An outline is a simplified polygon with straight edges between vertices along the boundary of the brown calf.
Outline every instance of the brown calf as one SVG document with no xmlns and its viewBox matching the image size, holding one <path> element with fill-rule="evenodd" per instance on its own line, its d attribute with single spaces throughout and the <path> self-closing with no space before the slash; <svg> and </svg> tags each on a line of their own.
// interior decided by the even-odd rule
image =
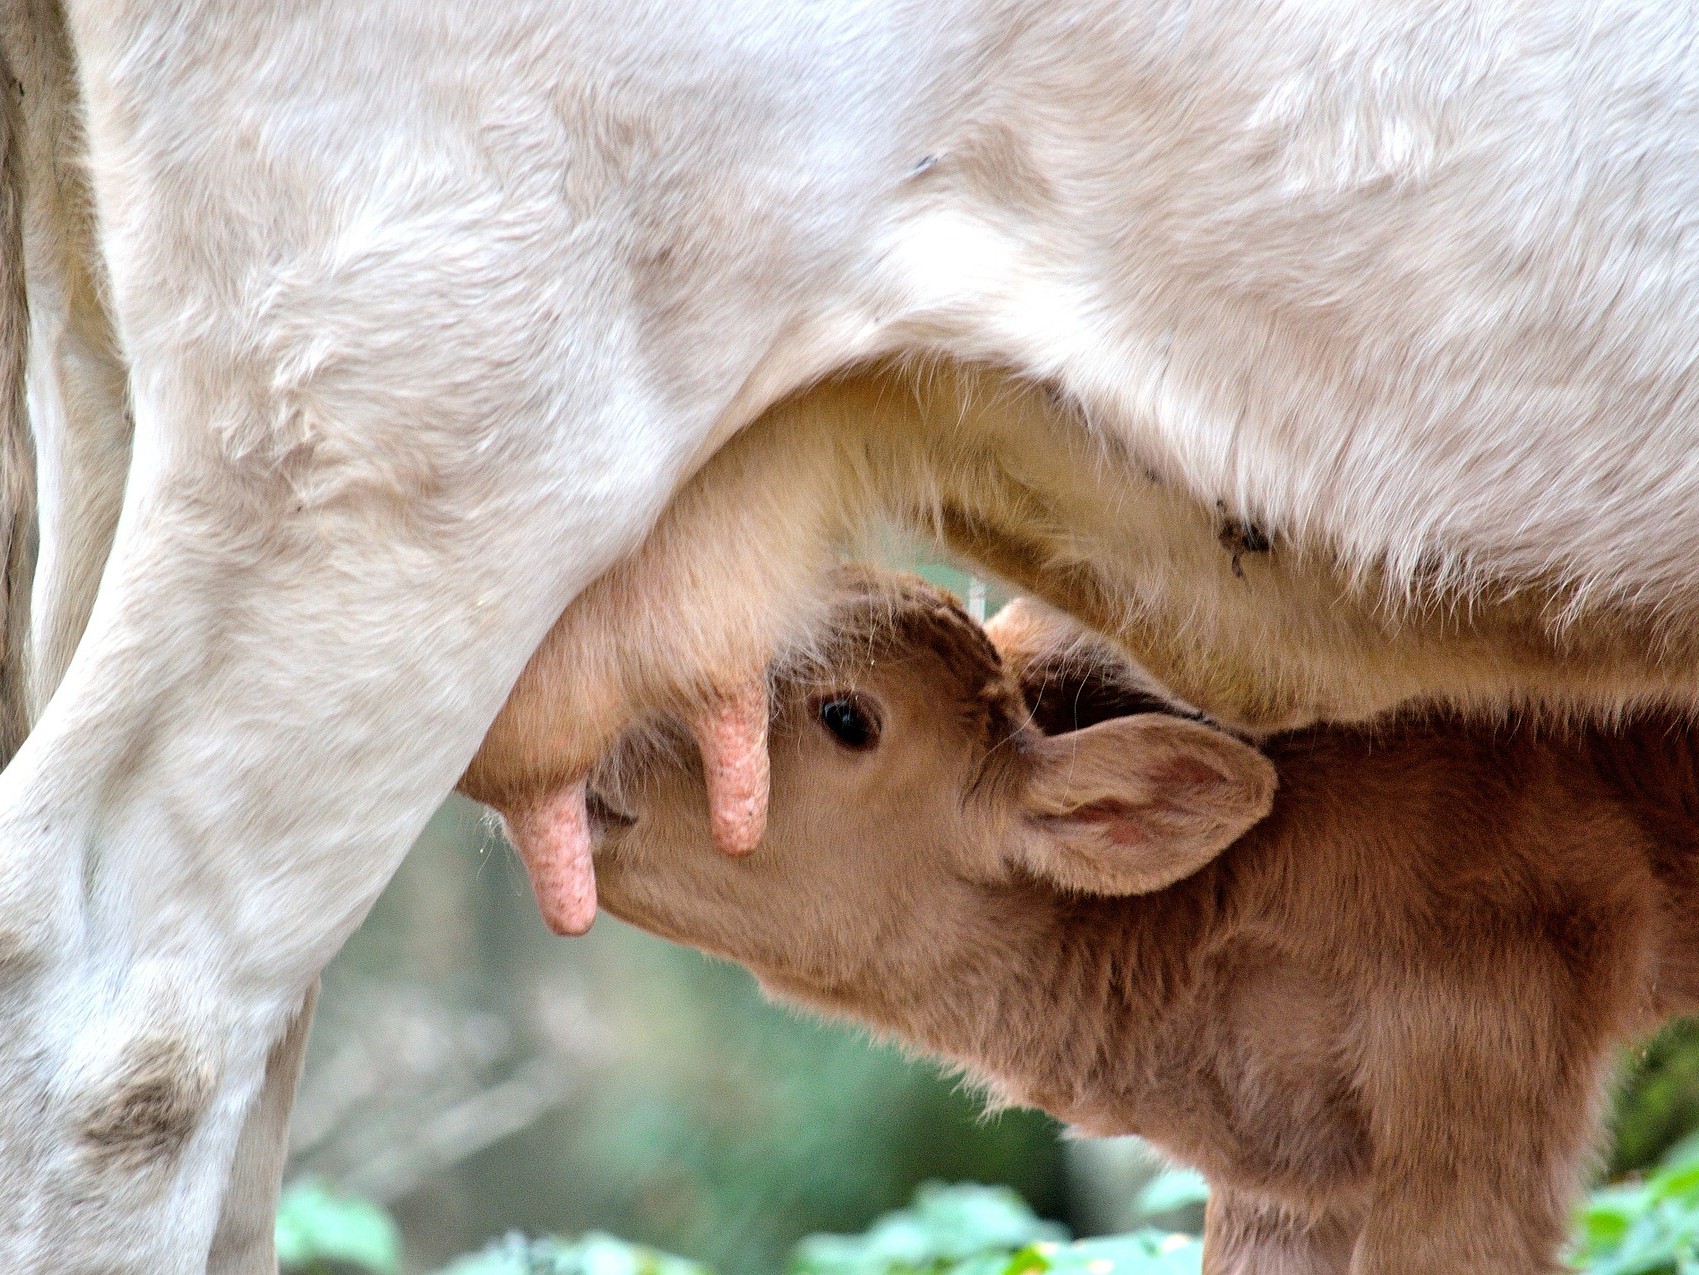
<svg viewBox="0 0 1699 1275">
<path fill-rule="evenodd" d="M 816 664 L 779 677 L 772 734 L 772 801 L 766 841 L 743 861 L 714 852 L 700 767 L 685 737 L 634 743 L 591 786 L 604 903 L 616 916 L 747 965 L 774 992 L 862 1022 L 952 1060 L 1006 1101 L 1035 1105 L 1094 1134 L 1140 1133 L 1211 1178 L 1206 1269 L 1212 1273 L 1550 1272 L 1590 1149 L 1614 1046 L 1697 999 L 1699 784 L 1687 735 L 1650 720 L 1623 734 L 1561 738 L 1438 717 L 1370 729 L 1313 728 L 1252 746 L 1173 711 L 1102 647 L 1058 639 L 1057 625 L 1022 607 L 994 626 L 1010 652 L 1007 668 L 983 632 L 943 596 L 921 584 L 852 576 L 837 614 L 839 637 Z"/>
</svg>

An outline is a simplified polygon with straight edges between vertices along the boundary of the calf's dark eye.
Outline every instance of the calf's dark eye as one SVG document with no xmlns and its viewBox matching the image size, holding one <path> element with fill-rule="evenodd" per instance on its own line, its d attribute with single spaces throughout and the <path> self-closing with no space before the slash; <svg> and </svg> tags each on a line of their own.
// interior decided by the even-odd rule
<svg viewBox="0 0 1699 1275">
<path fill-rule="evenodd" d="M 854 695 L 839 695 L 821 701 L 817 711 L 818 720 L 843 746 L 859 751 L 871 748 L 878 743 L 879 725 L 873 714 Z"/>
</svg>

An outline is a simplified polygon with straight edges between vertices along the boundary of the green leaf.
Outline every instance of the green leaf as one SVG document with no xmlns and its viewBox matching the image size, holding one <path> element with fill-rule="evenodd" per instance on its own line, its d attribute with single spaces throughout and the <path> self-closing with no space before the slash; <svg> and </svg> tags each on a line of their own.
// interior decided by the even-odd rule
<svg viewBox="0 0 1699 1275">
<path fill-rule="evenodd" d="M 885 1215 L 862 1236 L 812 1235 L 798 1246 L 790 1269 L 793 1275 L 903 1275 L 913 1272 L 955 1274 L 955 1264 L 987 1256 L 1006 1261 L 1019 1250 L 1044 1242 L 1061 1243 L 1067 1232 L 1038 1218 L 1018 1196 L 1004 1188 L 964 1184 L 948 1187 L 934 1183 L 921 1186 L 909 1208 Z M 1000 1267 L 993 1267 L 986 1275 L 1002 1275 Z"/>
<path fill-rule="evenodd" d="M 1209 1193 L 1208 1183 L 1201 1174 L 1192 1169 L 1168 1169 L 1159 1174 L 1147 1184 L 1138 1197 L 1137 1208 L 1140 1214 L 1146 1216 L 1164 1214 L 1207 1201 Z"/>
<path fill-rule="evenodd" d="M 1673 1145 L 1663 1156 L 1661 1164 L 1666 1167 L 1679 1167 L 1699 1163 L 1699 1130 L 1688 1135 Z"/>
<path fill-rule="evenodd" d="M 1661 1171 L 1652 1177 L 1647 1184 L 1647 1188 L 1654 1199 L 1659 1201 L 1676 1199 L 1699 1200 L 1699 1163 L 1688 1163 Z"/>
<path fill-rule="evenodd" d="M 534 1240 L 515 1234 L 493 1243 L 480 1253 L 456 1260 L 441 1275 L 712 1275 L 708 1270 L 696 1263 L 599 1233 L 590 1233 L 575 1241 L 550 1237 Z"/>
<path fill-rule="evenodd" d="M 1037 1247 L 1027 1246 L 1017 1251 L 1004 1270 L 1002 1275 L 1038 1275 L 1052 1270 L 1052 1264 Z"/>
<path fill-rule="evenodd" d="M 390 1275 L 401 1268 L 400 1234 L 389 1216 L 377 1205 L 356 1197 L 340 1194 L 313 1180 L 304 1180 L 289 1185 L 280 1199 L 275 1235 L 279 1265 L 285 1271 L 333 1262 L 379 1275 Z"/>
<path fill-rule="evenodd" d="M 1147 1228 L 1129 1235 L 1082 1241 L 1070 1246 L 1059 1255 L 1055 1265 L 1056 1275 L 1197 1275 L 1201 1268 L 1202 1242 L 1193 1236 L 1169 1233 Z"/>
</svg>

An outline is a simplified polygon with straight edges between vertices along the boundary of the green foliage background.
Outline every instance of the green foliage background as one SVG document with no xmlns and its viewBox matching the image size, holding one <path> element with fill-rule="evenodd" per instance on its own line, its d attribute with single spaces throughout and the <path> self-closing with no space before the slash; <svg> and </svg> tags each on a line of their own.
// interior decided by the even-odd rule
<svg viewBox="0 0 1699 1275">
<path fill-rule="evenodd" d="M 1675 1021 L 1627 1057 L 1617 1095 L 1607 1175 L 1617 1178 L 1659 1162 L 1673 1147 L 1699 1127 L 1699 1020 L 1684 1019 Z"/>
<path fill-rule="evenodd" d="M 786 1275 L 1129 1275 L 1200 1275 L 1203 1245 L 1195 1234 L 1166 1232 L 1148 1224 L 1129 1234 L 1073 1242 L 1062 1227 L 1038 1218 L 1013 1191 L 970 1184 L 947 1187 L 927 1183 L 907 1208 L 887 1214 L 861 1235 L 813 1235 L 799 1242 L 785 1264 Z M 1574 1268 L 1589 1275 L 1690 1275 L 1699 1269 L 1699 1136 L 1678 1143 L 1651 1173 L 1597 1189 L 1578 1212 L 1569 1257 Z M 399 1265 L 392 1225 L 381 1210 L 332 1195 L 311 1182 L 291 1190 L 278 1227 L 284 1270 L 310 1273 L 350 1268 L 373 1275 L 393 1275 Z M 572 1240 L 511 1235 L 449 1265 L 440 1275 L 714 1275 L 701 1264 L 599 1233 Z M 1199 1178 L 1182 1171 L 1169 1171 L 1147 1186 L 1142 1203 L 1145 1214 L 1208 1194 Z"/>
</svg>

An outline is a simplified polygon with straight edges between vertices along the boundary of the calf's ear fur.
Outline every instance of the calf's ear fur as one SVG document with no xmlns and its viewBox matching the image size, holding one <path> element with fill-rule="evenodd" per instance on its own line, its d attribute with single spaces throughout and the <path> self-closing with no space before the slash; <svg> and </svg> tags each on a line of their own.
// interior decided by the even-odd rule
<svg viewBox="0 0 1699 1275">
<path fill-rule="evenodd" d="M 1146 714 L 1103 722 L 1085 729 L 1044 739 L 1035 749 L 1023 796 L 1026 829 L 1016 840 L 1015 859 L 1020 866 L 1065 888 L 1101 895 L 1144 893 L 1160 889 L 1194 872 L 1236 840 L 1269 812 L 1277 778 L 1272 764 L 1256 749 L 1218 730 L 1170 715 Z"/>
</svg>

